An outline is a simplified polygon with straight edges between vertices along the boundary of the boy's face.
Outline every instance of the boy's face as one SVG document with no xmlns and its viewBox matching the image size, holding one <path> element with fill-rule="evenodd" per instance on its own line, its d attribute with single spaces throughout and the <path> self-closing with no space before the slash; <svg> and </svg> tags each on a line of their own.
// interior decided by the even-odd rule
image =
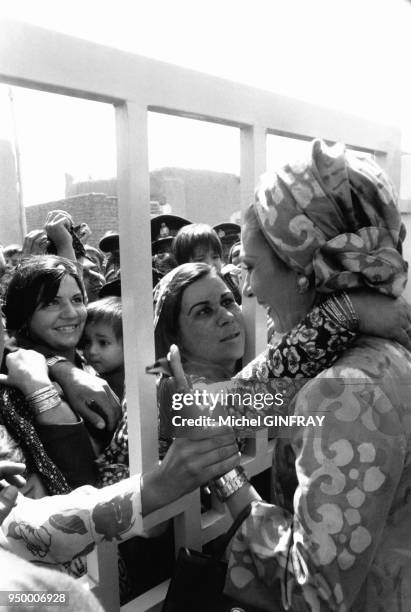
<svg viewBox="0 0 411 612">
<path fill-rule="evenodd" d="M 215 268 L 217 272 L 220 272 L 222 267 L 222 262 L 220 257 L 218 253 L 214 250 L 205 248 L 202 246 L 197 246 L 194 250 L 189 262 L 198 262 L 205 263 Z"/>
<path fill-rule="evenodd" d="M 124 367 L 124 359 L 122 339 L 117 339 L 111 327 L 105 323 L 101 322 L 95 323 L 88 323 L 85 328 L 83 336 L 84 355 L 88 363 L 101 375 L 112 373 Z"/>
</svg>

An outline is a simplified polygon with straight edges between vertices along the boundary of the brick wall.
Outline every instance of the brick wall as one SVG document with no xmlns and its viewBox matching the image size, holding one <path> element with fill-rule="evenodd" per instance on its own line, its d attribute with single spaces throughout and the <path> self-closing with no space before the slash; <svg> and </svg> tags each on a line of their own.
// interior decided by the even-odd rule
<svg viewBox="0 0 411 612">
<path fill-rule="evenodd" d="M 150 194 L 151 200 L 170 205 L 172 213 L 183 216 L 191 221 L 207 223 L 213 225 L 230 220 L 231 215 L 240 209 L 240 184 L 239 177 L 229 174 L 208 171 L 173 168 L 164 168 L 150 173 Z M 88 243 L 96 247 L 102 235 L 108 230 L 118 230 L 117 198 L 116 179 L 110 179 L 98 181 L 72 182 L 69 177 L 66 183 L 67 198 L 55 201 L 26 207 L 27 231 L 43 226 L 47 213 L 54 209 L 63 209 L 71 214 L 75 223 L 86 222 L 93 231 Z"/>
<path fill-rule="evenodd" d="M 28 231 L 42 227 L 48 212 L 55 209 L 61 209 L 66 211 L 72 215 L 75 224 L 82 222 L 86 222 L 92 231 L 92 235 L 87 243 L 98 247 L 98 243 L 103 234 L 108 230 L 118 231 L 117 197 L 109 196 L 99 193 L 89 193 L 66 198 L 64 199 L 32 206 L 26 208 L 26 213 L 27 227 Z"/>
</svg>

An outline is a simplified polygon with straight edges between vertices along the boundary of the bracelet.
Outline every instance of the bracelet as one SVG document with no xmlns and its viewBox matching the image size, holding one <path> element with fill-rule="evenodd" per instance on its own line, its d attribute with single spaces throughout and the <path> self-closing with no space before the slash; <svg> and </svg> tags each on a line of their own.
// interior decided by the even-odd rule
<svg viewBox="0 0 411 612">
<path fill-rule="evenodd" d="M 51 356 L 47 358 L 46 359 L 46 364 L 48 368 L 50 368 L 55 365 L 55 364 L 63 361 L 67 361 L 68 360 L 64 357 L 57 355 L 53 356 Z"/>
<path fill-rule="evenodd" d="M 352 321 L 353 321 L 354 329 L 358 330 L 360 322 L 359 318 L 355 310 L 351 300 L 349 296 L 346 292 L 347 291 L 342 291 L 341 295 L 345 303 L 349 313 Z"/>
<path fill-rule="evenodd" d="M 242 466 L 238 466 L 227 473 L 213 480 L 211 484 L 213 490 L 221 502 L 225 502 L 230 497 L 238 490 L 244 486 L 249 482 Z"/>
<path fill-rule="evenodd" d="M 352 331 L 357 331 L 359 326 L 359 320 L 349 296 L 344 291 L 340 294 L 343 301 L 340 301 L 339 297 L 335 294 L 325 300 L 321 305 L 323 312 L 336 324 Z"/>
<path fill-rule="evenodd" d="M 53 385 L 49 385 L 27 395 L 25 398 L 33 412 L 36 416 L 44 412 L 57 407 L 60 405 L 61 401 L 60 397 L 57 391 Z"/>
</svg>

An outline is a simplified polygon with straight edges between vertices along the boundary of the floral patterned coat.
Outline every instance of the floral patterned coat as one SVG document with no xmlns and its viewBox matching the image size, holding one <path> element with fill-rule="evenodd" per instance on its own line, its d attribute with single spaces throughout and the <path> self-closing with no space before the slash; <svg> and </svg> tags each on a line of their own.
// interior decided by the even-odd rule
<svg viewBox="0 0 411 612">
<path fill-rule="evenodd" d="M 380 339 L 363 336 L 330 368 L 325 370 L 301 389 L 288 410 L 297 415 L 321 414 L 325 416 L 323 428 L 292 428 L 289 442 L 296 483 L 293 500 L 277 494 L 274 504 L 254 502 L 251 514 L 239 530 L 232 542 L 226 586 L 226 591 L 241 601 L 253 603 L 265 610 L 325 611 L 332 610 L 361 612 L 382 610 L 391 612 L 411 610 L 411 354 L 397 344 Z M 275 466 L 278 478 L 291 467 L 285 463 Z"/>
</svg>

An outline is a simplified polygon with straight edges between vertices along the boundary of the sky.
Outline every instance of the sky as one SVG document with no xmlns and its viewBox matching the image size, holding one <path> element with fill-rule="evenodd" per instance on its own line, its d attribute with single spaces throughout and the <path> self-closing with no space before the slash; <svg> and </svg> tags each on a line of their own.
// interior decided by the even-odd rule
<svg viewBox="0 0 411 612">
<path fill-rule="evenodd" d="M 225 78 L 263 89 L 342 110 L 382 122 L 399 125 L 403 132 L 403 150 L 411 152 L 411 89 L 409 74 L 411 15 L 411 3 L 406 0 L 209 0 L 172 0 L 81 0 L 0 1 L 0 18 L 11 18 Z M 115 138 L 113 109 L 108 105 L 13 88 L 14 133 L 8 87 L 0 86 L 0 138 L 17 139 L 21 156 L 24 201 L 27 205 L 64 196 L 64 173 L 69 173 L 76 179 L 107 178 L 115 174 Z M 150 167 L 179 166 L 210 169 L 239 173 L 239 135 L 237 129 L 153 114 L 149 122 Z M 275 147 L 268 142 L 268 158 L 270 163 L 275 161 Z M 213 146 L 218 137 L 219 147 Z"/>
</svg>

